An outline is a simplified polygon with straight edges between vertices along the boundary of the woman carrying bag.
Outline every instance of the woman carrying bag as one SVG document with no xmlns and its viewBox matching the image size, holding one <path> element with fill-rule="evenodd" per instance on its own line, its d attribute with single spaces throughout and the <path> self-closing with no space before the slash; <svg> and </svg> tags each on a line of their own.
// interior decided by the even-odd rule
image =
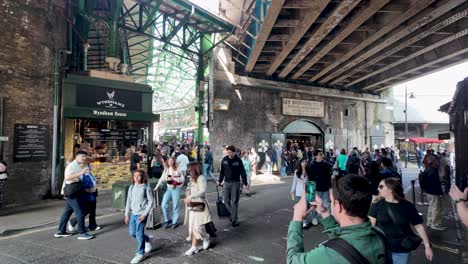
<svg viewBox="0 0 468 264">
<path fill-rule="evenodd" d="M 369 217 L 371 221 L 372 225 L 379 227 L 387 236 L 389 240 L 392 253 L 393 264 L 404 264 L 408 263 L 408 259 L 411 251 L 414 250 L 423 242 L 425 249 L 426 258 L 432 262 L 433 253 L 427 233 L 423 225 L 423 219 L 419 214 L 415 206 L 404 198 L 403 187 L 397 178 L 386 178 L 380 182 L 378 187 L 381 200 L 371 205 L 369 212 Z M 415 235 L 411 228 L 412 225 L 419 235 Z"/>
<path fill-rule="evenodd" d="M 178 227 L 179 209 L 179 202 L 180 196 L 185 179 L 184 174 L 179 170 L 177 166 L 175 157 L 170 157 L 167 162 L 165 169 L 154 190 L 156 193 L 160 187 L 165 184 L 167 185 L 167 189 L 164 194 L 161 205 L 163 213 L 164 220 L 163 227 L 168 228 L 172 227 L 174 229 Z M 173 217 L 169 218 L 169 203 L 171 199 L 173 204 L 172 216 Z"/>
<path fill-rule="evenodd" d="M 206 195 L 207 183 L 205 177 L 200 177 L 201 171 L 198 163 L 193 162 L 189 164 L 188 170 L 191 175 L 187 190 L 186 197 L 184 201 L 186 208 L 184 224 L 188 226 L 189 234 L 192 244 L 191 248 L 184 254 L 188 256 L 198 252 L 203 249 L 205 250 L 209 248 L 210 244 L 210 236 L 207 232 L 205 226 L 211 222 L 212 222 L 211 214 L 205 196 Z M 198 242 L 203 240 L 203 245 L 199 247 Z"/>
</svg>

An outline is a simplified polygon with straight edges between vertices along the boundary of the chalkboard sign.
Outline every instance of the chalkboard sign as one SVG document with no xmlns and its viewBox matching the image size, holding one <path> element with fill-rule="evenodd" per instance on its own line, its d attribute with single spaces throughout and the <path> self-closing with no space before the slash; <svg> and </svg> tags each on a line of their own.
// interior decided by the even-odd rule
<svg viewBox="0 0 468 264">
<path fill-rule="evenodd" d="M 138 140 L 138 130 L 134 130 L 114 129 L 86 129 L 85 134 L 85 140 L 109 141 L 116 141 L 121 140 L 130 141 L 134 141 Z"/>
<path fill-rule="evenodd" d="M 49 134 L 47 125 L 27 124 L 14 124 L 14 161 L 35 161 L 48 160 L 49 156 Z"/>
</svg>

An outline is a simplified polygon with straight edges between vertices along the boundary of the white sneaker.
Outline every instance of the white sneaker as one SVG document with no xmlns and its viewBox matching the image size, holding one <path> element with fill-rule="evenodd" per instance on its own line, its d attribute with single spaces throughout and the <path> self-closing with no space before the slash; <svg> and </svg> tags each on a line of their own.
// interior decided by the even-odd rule
<svg viewBox="0 0 468 264">
<path fill-rule="evenodd" d="M 152 245 L 150 240 L 149 242 L 145 242 L 145 247 L 144 252 L 146 253 L 150 253 L 152 250 Z"/>
<path fill-rule="evenodd" d="M 190 242 L 192 239 L 190 234 L 188 237 L 187 236 L 185 240 L 188 242 Z"/>
<path fill-rule="evenodd" d="M 312 225 L 316 226 L 317 224 L 318 226 L 318 221 L 315 217 L 313 220 L 312 218 Z"/>
<path fill-rule="evenodd" d="M 130 263 L 132 264 L 136 264 L 141 262 L 144 258 L 144 255 L 136 254 L 133 259 L 132 259 Z"/>
<path fill-rule="evenodd" d="M 185 255 L 189 256 L 199 252 L 200 250 L 201 249 L 195 246 L 192 246 L 189 250 L 185 252 Z"/>
<path fill-rule="evenodd" d="M 209 248 L 210 244 L 210 237 L 208 233 L 205 238 L 203 240 L 203 249 L 206 250 Z"/>
<path fill-rule="evenodd" d="M 74 231 L 74 227 L 71 223 L 70 220 L 67 225 L 67 229 L 69 232 L 73 232 Z"/>
<path fill-rule="evenodd" d="M 308 224 L 307 222 L 303 222 L 302 227 L 305 228 L 309 225 Z"/>
</svg>

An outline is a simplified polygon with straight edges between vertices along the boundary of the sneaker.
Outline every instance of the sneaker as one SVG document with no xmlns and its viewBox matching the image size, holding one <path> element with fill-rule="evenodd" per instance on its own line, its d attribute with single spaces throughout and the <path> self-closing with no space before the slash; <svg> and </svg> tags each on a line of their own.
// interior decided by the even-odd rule
<svg viewBox="0 0 468 264">
<path fill-rule="evenodd" d="M 205 238 L 203 240 L 203 249 L 206 250 L 209 248 L 210 244 L 210 237 L 208 233 Z"/>
<path fill-rule="evenodd" d="M 171 227 L 172 224 L 169 222 L 167 222 L 163 224 L 163 228 L 167 228 L 166 229 Z"/>
<path fill-rule="evenodd" d="M 177 228 L 179 224 L 177 223 L 173 224 L 172 225 L 172 229 L 173 229 Z"/>
<path fill-rule="evenodd" d="M 316 226 L 317 224 L 318 226 L 318 221 L 315 217 L 313 220 L 312 218 L 312 225 Z"/>
<path fill-rule="evenodd" d="M 68 237 L 73 235 L 71 233 L 63 232 L 57 232 L 59 233 L 55 233 L 54 236 L 54 237 L 59 238 Z"/>
<path fill-rule="evenodd" d="M 200 250 L 200 248 L 195 246 L 192 246 L 189 250 L 185 252 L 185 255 L 189 256 L 199 252 Z"/>
<path fill-rule="evenodd" d="M 433 225 L 432 224 L 431 229 L 435 230 L 444 231 L 446 230 L 446 227 L 441 226 L 437 226 Z"/>
<path fill-rule="evenodd" d="M 132 264 L 136 264 L 141 262 L 142 260 L 143 262 L 144 256 L 145 255 L 137 254 L 136 254 L 133 259 L 132 259 L 130 263 Z"/>
<path fill-rule="evenodd" d="M 190 242 L 192 239 L 190 234 L 188 237 L 187 236 L 185 240 L 188 242 Z"/>
<path fill-rule="evenodd" d="M 91 231 L 97 231 L 102 229 L 102 227 L 101 226 L 97 226 L 97 227 L 93 229 L 88 229 Z"/>
<path fill-rule="evenodd" d="M 232 223 L 232 227 L 236 227 L 239 226 L 239 222 L 237 221 L 233 221 Z"/>
<path fill-rule="evenodd" d="M 78 236 L 78 240 L 89 240 L 95 237 L 86 233 L 82 233 L 84 234 L 79 234 Z"/>
<path fill-rule="evenodd" d="M 74 231 L 74 227 L 71 223 L 70 220 L 67 225 L 67 231 L 72 232 Z"/>
<path fill-rule="evenodd" d="M 144 252 L 146 253 L 150 253 L 152 251 L 152 247 L 151 240 L 147 242 L 145 242 L 145 247 Z"/>
<path fill-rule="evenodd" d="M 302 227 L 303 228 L 307 228 L 308 227 L 308 223 L 307 222 L 303 222 Z"/>
</svg>

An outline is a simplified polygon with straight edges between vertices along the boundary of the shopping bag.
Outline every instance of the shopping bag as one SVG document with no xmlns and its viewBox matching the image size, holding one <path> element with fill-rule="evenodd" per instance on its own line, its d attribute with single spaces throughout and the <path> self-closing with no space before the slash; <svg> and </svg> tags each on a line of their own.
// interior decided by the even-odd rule
<svg viewBox="0 0 468 264">
<path fill-rule="evenodd" d="M 225 204 L 223 200 L 220 196 L 219 194 L 218 187 L 216 187 L 217 193 L 217 201 L 216 203 L 218 216 L 221 217 L 229 217 L 230 215 L 230 213 Z"/>
<path fill-rule="evenodd" d="M 153 191 L 153 194 L 155 198 L 154 201 L 153 206 L 151 210 L 147 217 L 146 228 L 147 229 L 155 229 L 161 226 L 162 224 L 162 212 L 159 201 L 158 191 Z"/>
</svg>

